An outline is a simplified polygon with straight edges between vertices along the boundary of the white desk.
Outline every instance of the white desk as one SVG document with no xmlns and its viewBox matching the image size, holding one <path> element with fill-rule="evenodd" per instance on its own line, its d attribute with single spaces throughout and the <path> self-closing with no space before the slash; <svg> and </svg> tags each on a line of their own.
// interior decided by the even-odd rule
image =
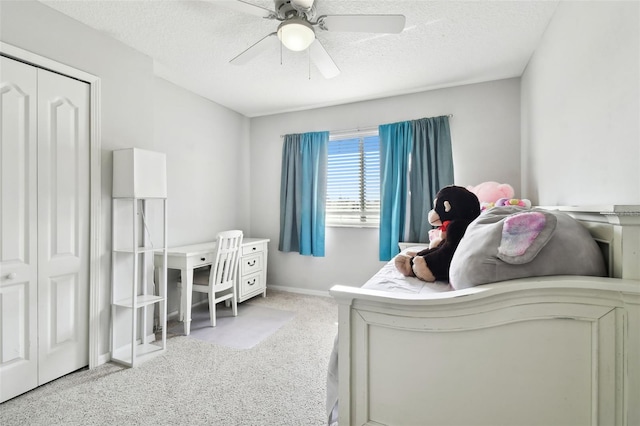
<svg viewBox="0 0 640 426">
<path fill-rule="evenodd" d="M 176 269 L 181 271 L 181 296 L 179 312 L 179 318 L 184 324 L 184 332 L 186 336 L 190 334 L 191 311 L 192 303 L 193 272 L 195 268 L 211 265 L 214 259 L 216 246 L 216 242 L 210 242 L 171 248 L 167 248 L 167 269 Z M 262 267 L 262 270 L 254 272 L 263 278 L 260 282 L 261 286 L 257 288 L 258 292 L 262 292 L 264 298 L 266 295 L 266 249 L 267 243 L 271 240 L 263 238 L 244 238 L 241 248 L 241 254 L 240 263 L 244 257 L 254 255 L 254 252 L 264 250 L 263 262 L 259 263 Z M 155 265 L 160 266 L 162 263 L 162 254 L 155 254 Z M 163 274 L 163 269 L 158 267 L 157 272 Z M 161 282 L 164 277 L 160 276 Z M 239 297 L 240 301 L 245 299 Z M 241 296 L 241 290 L 238 295 Z"/>
</svg>

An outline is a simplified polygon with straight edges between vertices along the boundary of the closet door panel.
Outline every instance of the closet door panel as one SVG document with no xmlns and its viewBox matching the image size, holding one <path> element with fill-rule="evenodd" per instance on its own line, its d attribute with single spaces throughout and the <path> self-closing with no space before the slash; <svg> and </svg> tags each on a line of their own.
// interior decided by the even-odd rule
<svg viewBox="0 0 640 426">
<path fill-rule="evenodd" d="M 37 386 L 38 374 L 37 329 L 37 184 L 37 119 L 36 115 L 37 77 L 35 68 L 4 57 L 0 57 L 0 245 L 0 347 L 0 402 L 13 397 Z"/>
<path fill-rule="evenodd" d="M 39 336 L 40 370 L 38 383 L 42 384 L 88 365 L 88 311 L 89 277 L 88 263 L 89 247 L 89 100 L 90 92 L 88 84 L 39 69 L 38 74 L 38 146 L 38 210 L 39 268 L 38 272 Z"/>
</svg>

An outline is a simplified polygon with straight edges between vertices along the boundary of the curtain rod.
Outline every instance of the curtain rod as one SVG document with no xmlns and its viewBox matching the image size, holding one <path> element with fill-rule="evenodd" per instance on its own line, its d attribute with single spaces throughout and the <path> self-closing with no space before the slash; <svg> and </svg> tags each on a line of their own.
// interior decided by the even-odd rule
<svg viewBox="0 0 640 426">
<path fill-rule="evenodd" d="M 376 125 L 377 126 L 360 127 L 352 129 L 336 130 L 330 131 L 331 134 L 346 134 L 359 132 L 363 132 L 372 131 L 378 129 L 378 126 Z M 444 115 L 450 118 L 454 117 L 453 113 Z M 280 135 L 281 139 L 282 138 L 286 135 Z"/>
</svg>

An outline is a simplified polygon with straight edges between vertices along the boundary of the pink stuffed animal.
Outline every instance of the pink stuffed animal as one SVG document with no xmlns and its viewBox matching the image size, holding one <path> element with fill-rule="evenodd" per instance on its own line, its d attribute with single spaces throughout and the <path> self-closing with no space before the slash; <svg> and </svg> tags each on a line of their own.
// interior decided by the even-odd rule
<svg viewBox="0 0 640 426">
<path fill-rule="evenodd" d="M 512 186 L 508 184 L 503 184 L 493 181 L 487 181 L 474 186 L 467 186 L 467 189 L 476 195 L 480 202 L 481 208 L 483 210 L 494 206 L 497 201 L 502 198 L 511 199 L 513 198 L 515 192 Z"/>
</svg>

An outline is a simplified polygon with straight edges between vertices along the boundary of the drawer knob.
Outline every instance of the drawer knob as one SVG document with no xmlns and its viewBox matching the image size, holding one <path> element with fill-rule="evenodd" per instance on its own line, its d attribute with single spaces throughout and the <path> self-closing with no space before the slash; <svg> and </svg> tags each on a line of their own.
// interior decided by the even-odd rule
<svg viewBox="0 0 640 426">
<path fill-rule="evenodd" d="M 257 248 L 258 247 L 252 247 L 252 249 L 254 252 Z"/>
<path fill-rule="evenodd" d="M 207 258 L 203 257 L 199 259 L 202 261 L 205 261 L 206 259 Z"/>
<path fill-rule="evenodd" d="M 14 272 L 7 274 L 6 277 L 7 279 L 12 280 L 16 278 L 17 274 Z"/>
<path fill-rule="evenodd" d="M 256 260 L 255 259 L 251 262 L 247 262 L 247 265 L 250 266 L 254 266 L 256 264 Z"/>
<path fill-rule="evenodd" d="M 247 281 L 247 284 L 251 286 L 255 284 L 256 280 L 255 278 L 251 281 Z"/>
</svg>

